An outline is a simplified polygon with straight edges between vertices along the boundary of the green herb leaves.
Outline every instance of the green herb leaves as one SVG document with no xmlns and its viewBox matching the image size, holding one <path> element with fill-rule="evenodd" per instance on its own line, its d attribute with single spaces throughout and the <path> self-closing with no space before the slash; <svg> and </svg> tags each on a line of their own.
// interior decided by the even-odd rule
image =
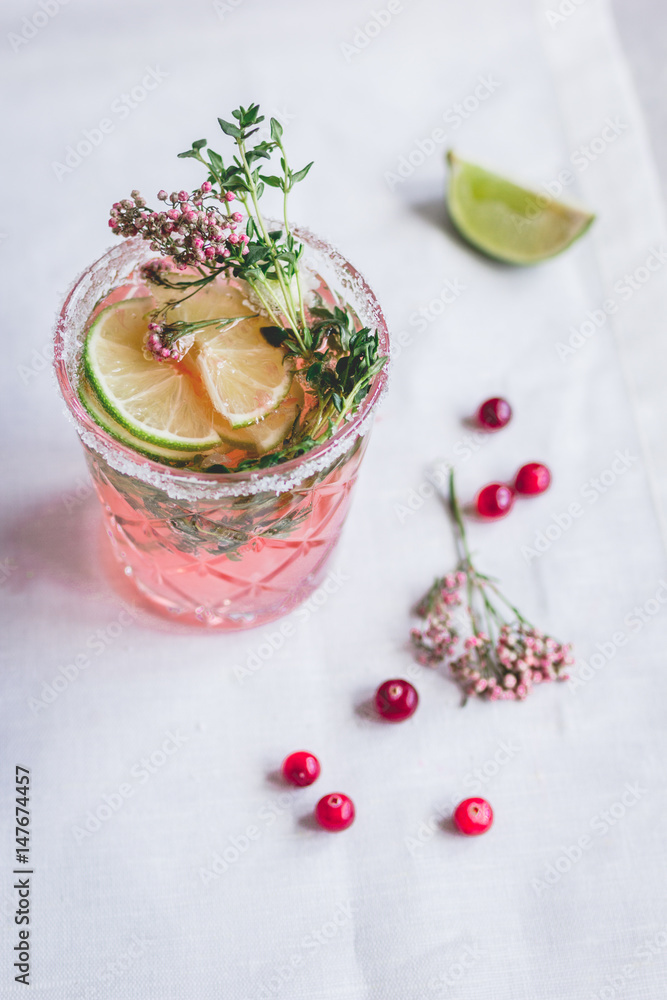
<svg viewBox="0 0 667 1000">
<path fill-rule="evenodd" d="M 264 120 L 264 116 L 259 115 L 259 105 L 252 105 L 247 109 L 242 107 L 232 112 L 232 116 L 238 121 L 238 126 L 218 117 L 219 126 L 225 134 L 237 140 L 241 140 L 245 141 L 257 129 L 253 127 L 258 125 Z"/>
<path fill-rule="evenodd" d="M 322 308 L 315 308 L 310 311 L 321 319 L 311 330 L 317 347 L 326 339 L 326 347 L 313 355 L 315 360 L 307 369 L 306 379 L 326 404 L 331 403 L 338 414 L 342 417 L 356 407 L 366 393 L 370 383 L 386 362 L 386 358 L 378 356 L 379 345 L 377 333 L 373 334 L 369 328 L 355 329 L 352 314 L 336 307 L 332 311 Z"/>
<path fill-rule="evenodd" d="M 239 140 L 243 134 L 241 129 L 233 124 L 228 122 L 221 118 L 218 118 L 218 120 L 220 127 L 225 134 Z"/>
</svg>

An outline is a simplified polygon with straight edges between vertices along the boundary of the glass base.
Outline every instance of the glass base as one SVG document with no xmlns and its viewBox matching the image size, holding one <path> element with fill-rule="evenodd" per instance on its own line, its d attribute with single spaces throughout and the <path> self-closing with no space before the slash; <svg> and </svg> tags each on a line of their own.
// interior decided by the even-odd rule
<svg viewBox="0 0 667 1000">
<path fill-rule="evenodd" d="M 325 581 L 333 545 L 328 550 L 316 567 L 300 580 L 299 584 L 287 593 L 279 594 L 273 604 L 266 602 L 259 608 L 241 610 L 228 598 L 223 598 L 219 604 L 195 605 L 190 601 L 167 596 L 162 579 L 156 587 L 144 576 L 139 578 L 134 572 L 133 567 L 124 561 L 114 541 L 109 547 L 109 538 L 101 540 L 108 552 L 111 573 L 120 577 L 119 583 L 129 598 L 131 592 L 146 610 L 179 625 L 201 627 L 224 631 L 237 631 L 261 627 L 287 615 L 306 601 Z"/>
</svg>

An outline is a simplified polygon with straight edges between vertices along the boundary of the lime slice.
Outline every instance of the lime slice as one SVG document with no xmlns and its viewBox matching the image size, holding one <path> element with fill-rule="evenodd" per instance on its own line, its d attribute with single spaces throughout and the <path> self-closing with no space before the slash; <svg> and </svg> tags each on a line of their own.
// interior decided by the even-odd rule
<svg viewBox="0 0 667 1000">
<path fill-rule="evenodd" d="M 79 397 L 83 406 L 98 425 L 123 444 L 148 457 L 156 460 L 183 465 L 197 452 L 188 453 L 172 449 L 162 448 L 150 444 L 135 437 L 124 427 L 115 420 L 103 407 L 89 383 L 83 378 L 79 386 Z"/>
<path fill-rule="evenodd" d="M 206 327 L 196 333 L 197 369 L 215 409 L 227 419 L 233 428 L 245 427 L 260 420 L 276 409 L 289 392 L 295 368 L 282 348 L 270 345 L 260 331 L 267 321 L 261 317 L 250 317 L 219 330 L 212 326 Z"/>
<path fill-rule="evenodd" d="M 179 300 L 177 304 L 166 309 L 164 316 L 166 322 L 183 321 L 188 322 L 207 321 L 217 318 L 227 318 L 254 314 L 257 312 L 246 304 L 248 292 L 225 283 L 221 284 L 215 281 L 197 288 L 191 283 L 201 275 L 171 270 L 168 274 L 171 282 L 184 287 L 176 289 L 150 284 L 150 289 L 157 306 L 163 306 L 170 301 Z"/>
<path fill-rule="evenodd" d="M 220 437 L 215 428 L 215 413 L 210 402 L 190 374 L 170 362 L 157 362 L 144 356 L 143 343 L 147 327 L 146 315 L 153 306 L 153 299 L 127 299 L 102 310 L 89 329 L 83 353 L 83 368 L 87 378 L 105 409 L 134 436 L 159 447 L 191 452 L 207 450 L 219 443 Z"/>
<path fill-rule="evenodd" d="M 261 455 L 273 450 L 283 444 L 298 417 L 304 402 L 304 391 L 295 377 L 286 396 L 275 410 L 256 423 L 235 429 L 228 421 L 222 421 L 216 426 L 226 445 L 252 451 Z"/>
<path fill-rule="evenodd" d="M 215 408 L 225 419 L 229 429 L 242 428 L 266 419 L 288 394 L 294 367 L 285 362 L 285 351 L 268 344 L 259 330 L 267 321 L 255 314 L 247 304 L 246 292 L 230 285 L 214 282 L 204 286 L 164 312 L 165 322 L 210 323 L 216 319 L 240 319 L 221 329 L 212 324 L 195 331 L 197 369 Z M 255 436 L 248 435 L 245 442 L 250 448 L 256 444 L 265 451 L 277 446 L 271 441 L 281 437 L 283 425 L 294 422 L 286 411 L 269 423 L 265 423 Z M 169 298 L 180 293 L 170 291 Z M 180 281 L 180 275 L 171 280 Z"/>
<path fill-rule="evenodd" d="M 198 321 L 209 323 L 216 318 L 225 319 L 247 316 L 247 320 L 219 329 L 212 325 L 197 330 L 195 336 L 198 371 L 215 407 L 232 428 L 243 428 L 267 417 L 288 394 L 294 367 L 285 363 L 285 351 L 268 344 L 259 330 L 267 321 L 257 316 L 246 303 L 246 293 L 230 284 L 209 283 L 165 312 L 165 321 L 181 320 L 195 325 Z M 268 442 L 280 434 L 288 414 L 283 414 L 257 431 L 256 441 L 267 450 L 276 446 Z M 250 435 L 247 442 L 251 447 L 254 440 Z"/>
<path fill-rule="evenodd" d="M 463 237 L 476 247 L 492 257 L 507 263 L 525 265 L 537 263 L 560 253 L 587 231 L 594 219 L 594 215 L 517 185 L 478 166 L 461 160 L 450 151 L 448 157 L 450 176 L 448 195 L 448 209 L 453 222 Z"/>
</svg>

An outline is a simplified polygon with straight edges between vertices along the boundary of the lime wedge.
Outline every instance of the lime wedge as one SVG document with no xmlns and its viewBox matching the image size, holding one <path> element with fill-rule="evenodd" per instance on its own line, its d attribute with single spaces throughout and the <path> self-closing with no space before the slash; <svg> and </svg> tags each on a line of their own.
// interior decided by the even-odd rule
<svg viewBox="0 0 667 1000">
<path fill-rule="evenodd" d="M 196 333 L 196 366 L 214 408 L 235 428 L 245 427 L 260 420 L 276 409 L 288 394 L 294 373 L 294 367 L 283 348 L 271 346 L 260 332 L 267 320 L 260 317 L 250 317 L 222 329 L 212 326 L 206 327 Z"/>
<path fill-rule="evenodd" d="M 196 452 L 189 453 L 172 449 L 162 448 L 150 444 L 135 437 L 124 427 L 115 420 L 103 407 L 91 386 L 85 379 L 81 379 L 79 387 L 79 397 L 83 406 L 98 425 L 113 437 L 122 443 L 143 455 L 156 460 L 184 465 Z"/>
<path fill-rule="evenodd" d="M 451 219 L 463 237 L 474 246 L 490 256 L 507 263 L 523 265 L 535 264 L 560 253 L 587 231 L 594 219 L 594 215 L 557 201 L 545 195 L 527 189 L 471 163 L 461 160 L 450 150 L 448 157 L 450 176 L 447 201 Z"/>
<path fill-rule="evenodd" d="M 160 362 L 144 357 L 143 342 L 147 327 L 146 315 L 153 306 L 153 299 L 127 299 L 102 310 L 89 329 L 83 353 L 83 370 L 103 406 L 114 419 L 136 437 L 158 447 L 190 452 L 210 449 L 221 441 L 215 427 L 216 414 L 201 388 L 188 372 L 169 362 Z"/>
</svg>

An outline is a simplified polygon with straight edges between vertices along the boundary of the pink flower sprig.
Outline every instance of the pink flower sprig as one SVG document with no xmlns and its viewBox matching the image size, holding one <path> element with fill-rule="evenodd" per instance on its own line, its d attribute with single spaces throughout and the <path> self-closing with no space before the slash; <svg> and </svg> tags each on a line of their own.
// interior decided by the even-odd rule
<svg viewBox="0 0 667 1000">
<path fill-rule="evenodd" d="M 570 644 L 564 645 L 532 626 L 518 610 L 503 597 L 492 579 L 478 571 L 472 561 L 462 516 L 456 495 L 453 470 L 450 474 L 450 508 L 454 524 L 459 561 L 455 572 L 436 581 L 416 608 L 416 612 L 423 621 L 422 627 L 411 629 L 411 637 L 419 663 L 430 666 L 449 660 L 450 673 L 463 691 L 464 701 L 473 696 L 489 700 L 524 700 L 535 685 L 554 680 L 568 680 L 567 667 L 573 663 Z M 509 620 L 499 607 L 498 602 L 512 615 Z"/>
<path fill-rule="evenodd" d="M 174 325 L 159 321 L 149 321 L 148 330 L 144 340 L 144 352 L 146 356 L 154 360 L 161 361 L 169 360 L 176 361 L 181 361 L 191 345 L 190 339 Z"/>
<path fill-rule="evenodd" d="M 419 617 L 426 620 L 424 629 L 412 628 L 411 637 L 417 651 L 417 658 L 420 663 L 431 666 L 435 665 L 451 654 L 456 645 L 459 634 L 457 626 L 456 610 L 462 603 L 460 589 L 466 580 L 465 572 L 458 572 L 436 580 L 431 588 L 415 609 Z"/>
<path fill-rule="evenodd" d="M 114 203 L 110 211 L 109 225 L 114 234 L 125 237 L 140 236 L 149 242 L 152 250 L 172 259 L 180 269 L 190 265 L 229 264 L 239 263 L 248 252 L 249 237 L 244 233 L 238 235 L 236 231 L 243 218 L 242 212 L 223 212 L 215 205 L 206 202 L 216 201 L 226 205 L 236 197 L 233 192 L 217 192 L 208 180 L 191 193 L 184 191 L 168 193 L 162 189 L 157 196 L 159 201 L 167 202 L 172 206 L 159 212 L 148 208 L 145 200 L 136 189 L 132 191 L 131 198 Z"/>
</svg>

